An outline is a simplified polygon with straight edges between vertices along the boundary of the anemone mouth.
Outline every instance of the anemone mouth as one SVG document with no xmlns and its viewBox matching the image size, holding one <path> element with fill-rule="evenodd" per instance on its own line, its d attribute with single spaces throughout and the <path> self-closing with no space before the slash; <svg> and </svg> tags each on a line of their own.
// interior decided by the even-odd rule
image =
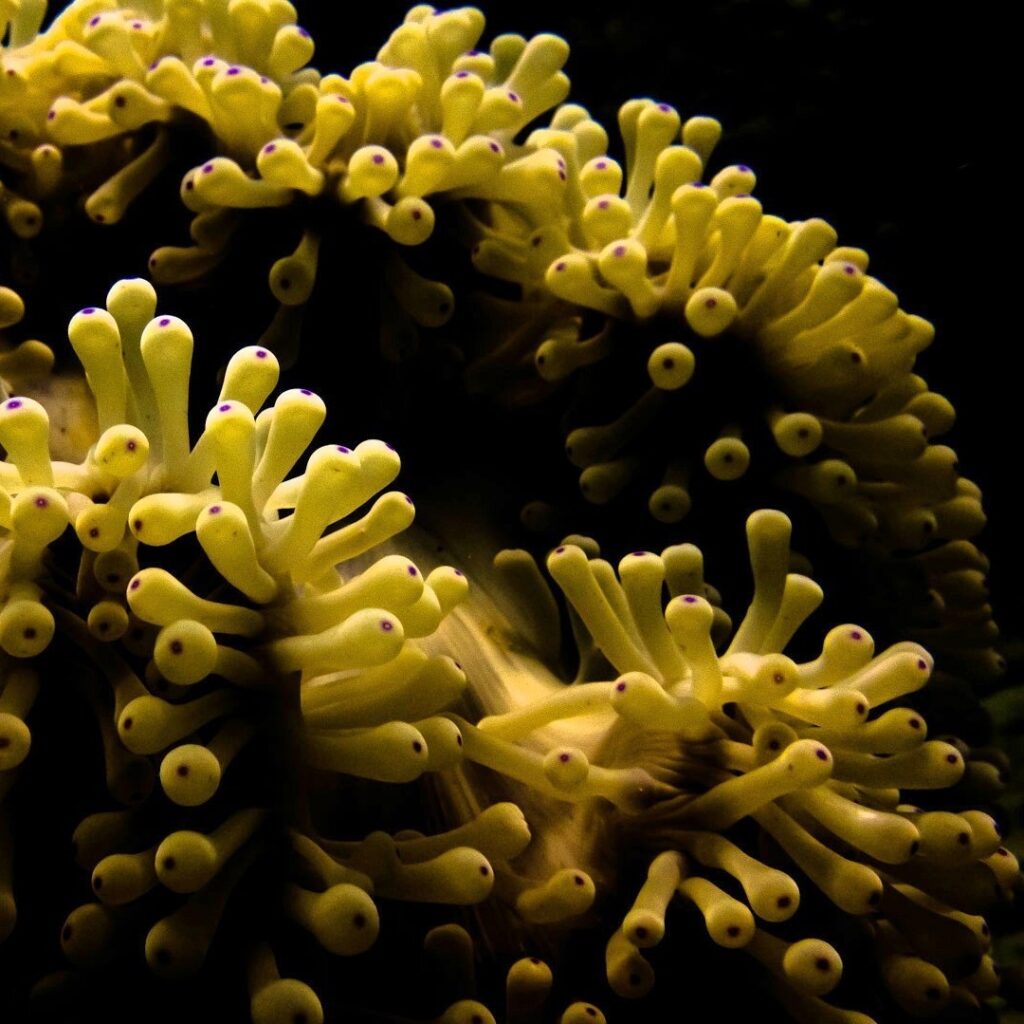
<svg viewBox="0 0 1024 1024">
<path fill-rule="evenodd" d="M 717 773 L 712 762 L 701 757 L 701 752 L 707 745 L 682 739 L 669 730 L 652 730 L 619 718 L 608 728 L 594 755 L 594 762 L 610 768 L 641 768 L 658 784 L 645 793 L 622 815 L 623 820 L 635 818 L 641 831 L 643 826 L 640 822 L 648 815 L 657 813 L 659 807 L 668 802 L 685 798 L 687 793 L 703 792 L 707 787 L 707 781 L 719 774 L 726 778 L 730 773 L 724 768 Z"/>
</svg>

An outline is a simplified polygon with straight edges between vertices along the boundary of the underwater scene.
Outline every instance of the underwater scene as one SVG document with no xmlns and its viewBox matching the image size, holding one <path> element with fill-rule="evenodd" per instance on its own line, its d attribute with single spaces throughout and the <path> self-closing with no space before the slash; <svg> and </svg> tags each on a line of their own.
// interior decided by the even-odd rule
<svg viewBox="0 0 1024 1024">
<path fill-rule="evenodd" d="M 0 0 L 0 1021 L 304 1024 L 645 1024 L 713 1020 L 839 1024 L 1024 1021 L 1020 754 L 1024 736 L 1015 465 L 1017 384 L 997 245 L 1009 231 L 989 119 L 1006 93 L 994 30 L 984 19 L 913 3 L 720 0 L 701 5 L 487 3 L 453 9 L 280 0 Z"/>
</svg>

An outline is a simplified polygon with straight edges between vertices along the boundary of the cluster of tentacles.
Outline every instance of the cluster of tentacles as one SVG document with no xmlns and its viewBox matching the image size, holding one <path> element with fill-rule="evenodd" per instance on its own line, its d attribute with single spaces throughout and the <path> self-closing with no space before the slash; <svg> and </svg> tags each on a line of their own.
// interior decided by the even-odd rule
<svg viewBox="0 0 1024 1024">
<path fill-rule="evenodd" d="M 706 170 L 721 126 L 648 99 L 630 100 L 619 112 L 624 162 L 610 155 L 608 131 L 576 103 L 565 104 L 567 44 L 556 36 L 498 36 L 486 51 L 476 49 L 485 25 L 479 10 L 414 8 L 377 55 L 345 77 L 309 67 L 314 47 L 289 3 L 219 2 L 197 5 L 75 3 L 39 33 L 40 4 L 11 4 L 0 103 L 6 137 L 0 159 L 15 175 L 3 194 L 9 228 L 24 238 L 39 231 L 54 194 L 85 195 L 85 210 L 96 222 L 115 223 L 168 162 L 174 133 L 202 126 L 211 156 L 183 175 L 179 196 L 192 215 L 192 245 L 158 247 L 149 268 L 158 284 L 195 279 L 222 263 L 245 210 L 293 208 L 297 248 L 274 262 L 268 276 L 280 313 L 263 340 L 291 358 L 300 310 L 315 286 L 322 228 L 321 196 L 352 208 L 397 244 L 383 255 L 385 352 L 398 359 L 415 347 L 415 332 L 448 323 L 457 303 L 449 285 L 423 277 L 399 253 L 430 238 L 439 212 L 480 273 L 518 289 L 515 300 L 477 297 L 477 331 L 468 343 L 468 386 L 530 403 L 576 382 L 566 449 L 586 499 L 603 504 L 638 488 L 656 519 L 672 523 L 685 517 L 695 496 L 743 476 L 760 460 L 771 480 L 816 505 L 840 544 L 910 554 L 944 541 L 964 541 L 945 558 L 950 570 L 915 561 L 915 602 L 956 644 L 969 671 L 991 678 L 1002 670 L 990 648 L 992 627 L 983 596 L 965 603 L 962 580 L 981 560 L 971 541 L 984 524 L 978 488 L 960 475 L 954 450 L 933 442 L 953 425 L 953 408 L 913 372 L 915 357 L 933 338 L 930 324 L 900 309 L 896 295 L 868 274 L 865 252 L 836 245 L 836 233 L 820 219 L 791 223 L 763 212 L 746 165 Z"/>
<path fill-rule="evenodd" d="M 469 829 L 397 843 L 382 835 L 322 840 L 301 790 L 281 797 L 250 761 L 248 779 L 220 800 L 221 782 L 250 747 L 280 763 L 294 757 L 317 771 L 398 784 L 449 767 L 462 757 L 460 731 L 438 712 L 458 697 L 467 680 L 451 658 L 426 654 L 418 644 L 466 594 L 461 572 L 441 566 L 424 578 L 409 558 L 372 553 L 413 521 L 411 499 L 387 487 L 399 471 L 399 456 L 381 441 L 318 447 L 297 465 L 326 416 L 323 400 L 306 389 L 285 391 L 264 409 L 278 378 L 277 360 L 263 347 L 244 348 L 231 360 L 201 436 L 190 442 L 187 385 L 194 338 L 182 320 L 156 314 L 152 285 L 133 279 L 115 285 L 104 308 L 83 309 L 68 330 L 96 402 L 101 433 L 81 463 L 50 460 L 47 412 L 28 397 L 9 398 L 0 407 L 3 581 L 0 639 L 4 659 L 0 743 L 5 794 L 31 745 L 25 715 L 72 655 L 84 665 L 74 680 L 102 735 L 108 793 L 124 810 L 100 809 L 80 823 L 74 837 L 77 861 L 90 872 L 94 899 L 71 911 L 60 936 L 72 964 L 97 964 L 140 929 L 149 966 L 160 975 L 179 976 L 199 970 L 233 889 L 283 835 L 295 878 L 279 878 L 284 909 L 334 954 L 351 956 L 370 948 L 382 926 L 377 900 L 470 904 L 488 896 L 495 878 L 487 856 L 509 856 L 530 839 L 517 809 L 494 807 Z M 285 1011 L 320 1013 L 316 997 L 304 983 L 278 980 L 269 948 L 253 950 L 252 1009 L 257 1020 L 290 1020 Z M 10 873 L 4 870 L 4 933 L 16 923 Z M 344 566 L 368 552 L 372 561 L 359 573 Z M 185 897 L 168 908 L 166 891 Z"/>
<path fill-rule="evenodd" d="M 684 519 L 695 500 L 724 501 L 726 487 L 752 472 L 816 506 L 836 542 L 887 555 L 908 553 L 918 577 L 914 604 L 951 639 L 956 634 L 963 664 L 989 678 L 1002 670 L 989 648 L 994 631 L 979 582 L 983 559 L 971 541 L 985 524 L 978 487 L 960 475 L 954 449 L 934 442 L 953 426 L 954 408 L 913 372 L 916 355 L 933 340 L 931 324 L 900 309 L 896 295 L 868 273 L 866 252 L 838 245 L 835 231 L 821 219 L 790 223 L 766 213 L 752 194 L 756 177 L 747 166 L 726 167 L 705 182 L 708 153 L 718 133 L 700 118 L 682 123 L 675 109 L 652 100 L 633 100 L 619 110 L 625 167 L 610 157 L 582 108 L 561 108 L 549 129 L 531 135 L 536 145 L 556 149 L 567 168 L 568 180 L 558 195 L 536 188 L 537 199 L 513 208 L 494 203 L 476 215 L 480 241 L 472 252 L 478 270 L 517 286 L 517 300 L 481 298 L 492 332 L 469 371 L 471 385 L 484 390 L 503 389 L 512 403 L 556 399 L 568 411 L 564 453 L 579 472 L 579 489 L 589 501 L 605 505 L 640 488 L 652 516 L 668 524 Z"/>
<path fill-rule="evenodd" d="M 293 206 L 298 244 L 270 267 L 269 286 L 282 306 L 278 335 L 287 329 L 289 309 L 306 303 L 316 279 L 322 220 L 314 201 L 323 197 L 350 208 L 401 246 L 419 245 L 434 231 L 436 199 L 489 200 L 525 195 L 534 186 L 535 158 L 526 159 L 511 139 L 527 125 L 566 96 L 569 81 L 560 70 L 568 55 L 567 44 L 556 36 L 500 37 L 486 54 L 473 50 L 484 28 L 483 14 L 470 7 L 439 14 L 426 7 L 415 8 L 381 51 L 378 60 L 360 65 L 348 78 L 307 67 L 315 44 L 296 23 L 292 4 L 217 0 L 200 5 L 74 3 L 39 34 L 40 4 L 9 4 L 9 45 L 1 54 L 0 111 L 5 131 L 0 160 L 16 177 L 3 193 L 8 224 L 21 238 L 41 231 L 45 207 L 58 195 L 86 194 L 85 210 L 96 223 L 115 224 L 169 162 L 175 134 L 202 126 L 210 155 L 181 179 L 180 199 L 193 216 L 189 246 L 163 246 L 153 251 L 148 268 L 157 283 L 188 281 L 208 273 L 230 254 L 229 242 L 245 210 Z M 447 286 L 423 279 L 394 251 L 381 271 L 410 325 L 437 326 L 453 313 L 452 295 Z M 555 180 L 566 172 L 548 151 L 539 160 Z"/>
<path fill-rule="evenodd" d="M 795 1020 L 853 1022 L 869 1018 L 821 1002 L 840 980 L 843 961 L 834 946 L 811 934 L 797 910 L 809 886 L 872 934 L 882 980 L 897 1005 L 910 1014 L 938 1013 L 949 1003 L 975 1005 L 998 990 L 987 925 L 979 914 L 1009 900 L 1019 872 L 991 814 L 969 808 L 978 793 L 961 784 L 976 757 L 957 741 L 927 739 L 927 723 L 904 699 L 927 684 L 934 664 L 924 647 L 905 641 L 876 654 L 868 631 L 848 623 L 828 631 L 817 657 L 799 663 L 782 653 L 824 595 L 810 578 L 790 571 L 789 520 L 779 512 L 761 511 L 749 518 L 748 535 L 755 585 L 752 603 L 735 631 L 716 590 L 704 583 L 702 553 L 690 544 L 627 554 L 615 569 L 588 538 L 571 538 L 547 556 L 548 571 L 567 602 L 579 667 L 569 685 L 562 663 L 558 604 L 532 557 L 520 550 L 500 554 L 495 565 L 513 625 L 475 598 L 451 617 L 440 633 L 468 669 L 481 718 L 474 727 L 459 719 L 467 759 L 505 778 L 482 783 L 490 794 L 509 784 L 530 820 L 538 813 L 548 824 L 533 855 L 572 871 L 591 864 L 595 877 L 638 859 L 647 877 L 606 948 L 606 969 L 611 988 L 626 999 L 648 994 L 655 974 L 643 954 L 671 931 L 673 897 L 697 907 L 712 943 L 747 951 L 776 978 L 780 995 Z M 778 937 L 769 926 L 794 919 Z M 481 645 L 482 623 L 496 639 Z M 453 792 L 452 807 L 472 806 Z M 939 802 L 936 792 L 956 787 Z"/>
<path fill-rule="evenodd" d="M 543 960 L 585 923 L 605 929 L 605 975 L 615 1000 L 646 996 L 654 986 L 655 946 L 744 948 L 794 1019 L 856 1024 L 898 1013 L 970 1012 L 1000 992 L 989 927 L 1020 885 L 991 803 L 1002 787 L 1006 758 L 926 734 L 927 692 L 943 686 L 938 667 L 987 682 L 1004 671 L 986 588 L 987 560 L 973 542 L 985 523 L 980 493 L 939 438 L 951 429 L 955 412 L 914 370 L 933 328 L 868 273 L 868 257 L 823 222 L 767 215 L 753 194 L 755 173 L 744 165 L 711 169 L 722 128 L 645 98 L 619 112 L 620 145 L 581 105 L 566 102 L 568 45 L 555 35 L 500 35 L 480 50 L 485 17 L 475 8 L 410 11 L 373 60 L 343 76 L 310 67 L 315 45 L 288 0 L 75 0 L 46 25 L 40 0 L 0 0 L 0 215 L 21 246 L 60 226 L 77 203 L 97 225 L 127 221 L 134 202 L 163 188 L 182 151 L 205 154 L 179 181 L 191 242 L 152 249 L 147 272 L 156 283 L 201 285 L 248 240 L 251 219 L 282 210 L 295 250 L 267 257 L 278 313 L 267 334 L 226 361 L 218 397 L 199 431 L 188 409 L 193 339 L 187 324 L 158 312 L 152 284 L 121 280 L 67 334 L 85 377 L 53 375 L 54 350 L 23 338 L 0 352 L 0 939 L 17 941 L 20 840 L 8 797 L 32 745 L 31 721 L 60 685 L 95 718 L 108 797 L 73 832 L 77 865 L 89 873 L 92 895 L 53 928 L 72 967 L 82 973 L 139 951 L 161 979 L 198 975 L 220 936 L 244 933 L 251 1013 L 257 1024 L 333 1019 L 337 994 L 281 974 L 277 959 L 302 929 L 330 954 L 358 959 L 403 929 L 399 902 L 443 908 L 432 929 L 413 916 L 450 986 L 442 999 L 413 1006 L 444 1024 L 494 1022 L 493 989 L 474 986 L 474 929 L 462 910 L 475 907 L 480 934 L 512 967 L 504 974 L 504 1020 L 519 1024 L 602 1020 L 602 988 L 563 984 Z M 747 525 L 755 583 L 753 602 L 735 631 L 698 550 L 633 551 L 614 569 L 589 537 L 568 537 L 547 558 L 552 590 L 532 555 L 502 552 L 491 575 L 476 552 L 462 567 L 485 581 L 507 618 L 406 532 L 415 514 L 396 478 L 398 454 L 380 440 L 308 452 L 327 408 L 317 394 L 284 390 L 267 405 L 296 349 L 302 307 L 338 270 L 320 256 L 326 231 L 376 232 L 382 353 L 408 358 L 421 328 L 466 363 L 463 392 L 558 422 L 550 444 L 562 444 L 590 503 L 645 506 L 661 525 L 759 486 L 808 503 L 840 546 L 861 549 L 898 581 L 892 625 L 906 639 L 877 654 L 862 626 L 838 625 L 816 656 L 794 653 L 794 634 L 822 601 L 781 512 L 757 511 Z M 822 905 L 870 943 L 887 996 L 858 1000 L 843 975 L 842 942 L 821 932 Z M 390 786 L 433 794 L 448 831 L 365 812 Z M 0 331 L 18 330 L 24 304 L 0 286 Z M 410 251 L 432 241 L 456 261 L 439 267 Z M 75 990 L 74 972 L 46 979 L 41 994 Z M 367 1013 L 410 1012 L 391 992 Z M 542 500 L 523 521 L 546 523 Z"/>
</svg>

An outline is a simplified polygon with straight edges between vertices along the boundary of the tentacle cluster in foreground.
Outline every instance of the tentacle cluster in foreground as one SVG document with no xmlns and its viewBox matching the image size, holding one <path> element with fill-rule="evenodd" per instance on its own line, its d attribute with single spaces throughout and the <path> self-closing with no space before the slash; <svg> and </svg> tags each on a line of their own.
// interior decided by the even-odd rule
<svg viewBox="0 0 1024 1024">
<path fill-rule="evenodd" d="M 334 955 L 353 956 L 371 947 L 397 899 L 466 906 L 487 898 L 495 881 L 489 858 L 513 856 L 529 842 L 530 832 L 514 805 L 494 806 L 468 827 L 433 836 L 321 838 L 309 804 L 308 771 L 397 784 L 452 767 L 462 758 L 462 733 L 441 711 L 458 698 L 466 678 L 452 658 L 428 654 L 418 645 L 466 595 L 466 580 L 457 570 L 440 566 L 424 578 L 413 562 L 397 553 L 374 558 L 374 551 L 413 522 L 411 499 L 388 487 L 400 469 L 397 453 L 380 441 L 318 447 L 296 468 L 325 418 L 325 403 L 308 389 L 285 390 L 266 406 L 279 377 L 275 356 L 256 345 L 234 355 L 200 437 L 190 442 L 187 385 L 194 339 L 183 320 L 156 314 L 156 295 L 147 281 L 128 280 L 113 286 L 105 308 L 85 308 L 72 319 L 68 332 L 96 401 L 101 434 L 80 463 L 50 460 L 48 414 L 30 397 L 10 397 L 0 406 L 2 563 L 0 734 L 0 785 L 5 795 L 31 745 L 26 717 L 40 689 L 76 687 L 96 715 L 110 797 L 124 809 L 101 809 L 82 820 L 74 835 L 77 862 L 90 873 L 94 898 L 71 911 L 60 934 L 64 952 L 75 966 L 99 965 L 126 944 L 141 943 L 152 971 L 169 978 L 198 972 L 234 892 L 267 862 L 288 865 L 249 927 L 253 940 L 268 940 L 282 909 Z M 320 1017 L 319 1002 L 307 984 L 278 976 L 269 945 L 255 943 L 251 979 L 254 1020 L 273 1021 Z M 8 835 L 0 861 L 0 924 L 5 935 L 16 925 Z M 444 1021 L 470 1020 L 475 1003 L 453 1009 Z M 59 668 L 72 656 L 82 665 L 69 682 Z"/>
<path fill-rule="evenodd" d="M 471 609 L 457 612 L 441 633 L 468 668 L 472 691 L 487 713 L 475 726 L 458 718 L 466 759 L 511 780 L 528 819 L 558 820 L 557 806 L 576 805 L 548 835 L 548 857 L 556 861 L 571 850 L 580 865 L 640 857 L 647 876 L 606 950 L 606 970 L 613 991 L 628 998 L 648 994 L 655 975 L 643 952 L 673 932 L 675 897 L 697 908 L 713 944 L 745 950 L 773 976 L 785 1006 L 799 1021 L 867 1021 L 860 1011 L 835 1009 L 824 1000 L 842 974 L 841 951 L 801 927 L 800 902 L 810 885 L 873 939 L 882 981 L 895 1002 L 909 1014 L 932 1014 L 949 1004 L 976 1005 L 999 990 L 984 911 L 1009 899 L 1019 870 L 991 814 L 971 808 L 961 782 L 972 754 L 961 743 L 927 738 L 927 723 L 903 699 L 928 684 L 933 660 L 924 647 L 905 641 L 877 654 L 865 629 L 845 624 L 828 631 L 817 657 L 799 663 L 782 653 L 823 596 L 816 582 L 790 571 L 789 520 L 779 512 L 761 511 L 749 518 L 748 535 L 755 590 L 752 602 L 736 630 L 704 581 L 701 553 L 691 545 L 626 555 L 616 570 L 586 541 L 564 544 L 549 555 L 546 567 L 568 602 L 581 668 L 569 686 L 543 667 L 558 663 L 558 608 L 534 561 L 524 552 L 503 552 L 496 564 L 540 660 L 527 661 L 480 645 Z"/>
</svg>

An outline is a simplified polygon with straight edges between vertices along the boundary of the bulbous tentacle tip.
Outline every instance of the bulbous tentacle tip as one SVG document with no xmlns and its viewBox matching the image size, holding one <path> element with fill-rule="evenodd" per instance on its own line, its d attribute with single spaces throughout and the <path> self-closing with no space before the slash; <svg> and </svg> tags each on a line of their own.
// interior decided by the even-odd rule
<svg viewBox="0 0 1024 1024">
<path fill-rule="evenodd" d="M 372 899 L 362 889 L 347 883 L 340 883 L 321 893 L 310 893 L 293 886 L 289 888 L 288 909 L 317 939 L 327 951 L 339 956 L 354 956 L 366 951 L 376 942 L 380 924 L 378 912 Z"/>
<path fill-rule="evenodd" d="M 197 832 L 181 831 L 170 834 L 157 848 L 155 856 L 155 868 L 157 877 L 163 885 L 172 891 L 182 894 L 196 892 L 211 879 L 218 865 L 217 847 L 205 836 Z"/>
<path fill-rule="evenodd" d="M 194 975 L 200 968 L 204 958 L 205 950 L 190 942 L 168 923 L 166 919 L 155 924 L 146 935 L 145 946 L 146 961 L 151 971 L 159 977 L 167 979 L 180 979 Z"/>
<path fill-rule="evenodd" d="M 28 755 L 31 745 L 31 732 L 25 723 L 19 718 L 12 714 L 5 712 L 0 712 L 0 771 L 12 770 L 22 763 Z"/>
<path fill-rule="evenodd" d="M 157 668 L 165 679 L 177 685 L 192 685 L 207 677 L 216 667 L 218 646 L 213 633 L 201 623 L 194 620 L 183 619 L 162 628 L 157 635 L 153 655 Z"/>
<path fill-rule="evenodd" d="M 312 1024 L 322 1024 L 325 1018 L 321 1002 L 310 986 L 300 980 L 289 978 L 279 978 L 259 990 L 251 1001 L 250 1008 L 253 1024 L 294 1024 L 297 1020 Z"/>
<path fill-rule="evenodd" d="M 70 912 L 60 932 L 60 942 L 64 954 L 73 965 L 81 967 L 94 966 L 102 962 L 109 953 L 110 944 L 114 936 L 116 927 L 113 914 L 101 903 L 87 903 Z"/>
<path fill-rule="evenodd" d="M 105 906 L 118 906 L 134 901 L 146 893 L 153 885 L 153 869 L 152 850 L 141 854 L 112 854 L 102 859 L 93 870 L 91 881 L 93 891 Z"/>
<path fill-rule="evenodd" d="M 542 884 L 524 890 L 517 898 L 516 909 L 525 920 L 537 924 L 552 923 L 570 919 L 586 912 L 592 905 L 596 895 L 596 887 L 590 875 L 583 871 L 573 868 L 565 868 L 556 872 Z"/>
<path fill-rule="evenodd" d="M 0 331 L 19 323 L 24 316 L 25 308 L 24 303 L 20 296 L 12 289 L 5 286 L 0 286 Z"/>
<path fill-rule="evenodd" d="M 496 1024 L 496 1018 L 483 1004 L 475 1000 L 461 1000 L 451 1006 L 435 1020 L 435 1024 Z"/>
<path fill-rule="evenodd" d="M 199 806 L 211 798 L 218 788 L 221 777 L 221 766 L 215 755 L 205 747 L 197 744 L 182 744 L 167 753 L 162 759 L 159 774 L 161 784 L 168 798 L 180 806 Z"/>
<path fill-rule="evenodd" d="M 584 1002 L 575 1002 L 567 1007 L 559 1019 L 559 1024 L 606 1024 L 607 1018 L 601 1010 L 592 1004 Z"/>
<path fill-rule="evenodd" d="M 55 633 L 55 623 L 52 613 L 35 598 L 17 598 L 7 602 L 0 612 L 0 647 L 11 657 L 25 659 L 36 657 L 48 647 Z"/>
<path fill-rule="evenodd" d="M 685 345 L 679 342 L 665 342 L 653 349 L 648 359 L 647 368 L 649 376 L 655 387 L 667 391 L 674 391 L 687 384 L 693 375 L 696 365 L 696 360 L 691 350 Z"/>
<path fill-rule="evenodd" d="M 842 978 L 843 962 L 835 949 L 828 943 L 822 940 L 809 938 L 798 941 L 788 947 L 783 957 L 782 968 L 787 978 L 801 991 L 813 996 L 822 996 L 832 991 Z"/>
</svg>

